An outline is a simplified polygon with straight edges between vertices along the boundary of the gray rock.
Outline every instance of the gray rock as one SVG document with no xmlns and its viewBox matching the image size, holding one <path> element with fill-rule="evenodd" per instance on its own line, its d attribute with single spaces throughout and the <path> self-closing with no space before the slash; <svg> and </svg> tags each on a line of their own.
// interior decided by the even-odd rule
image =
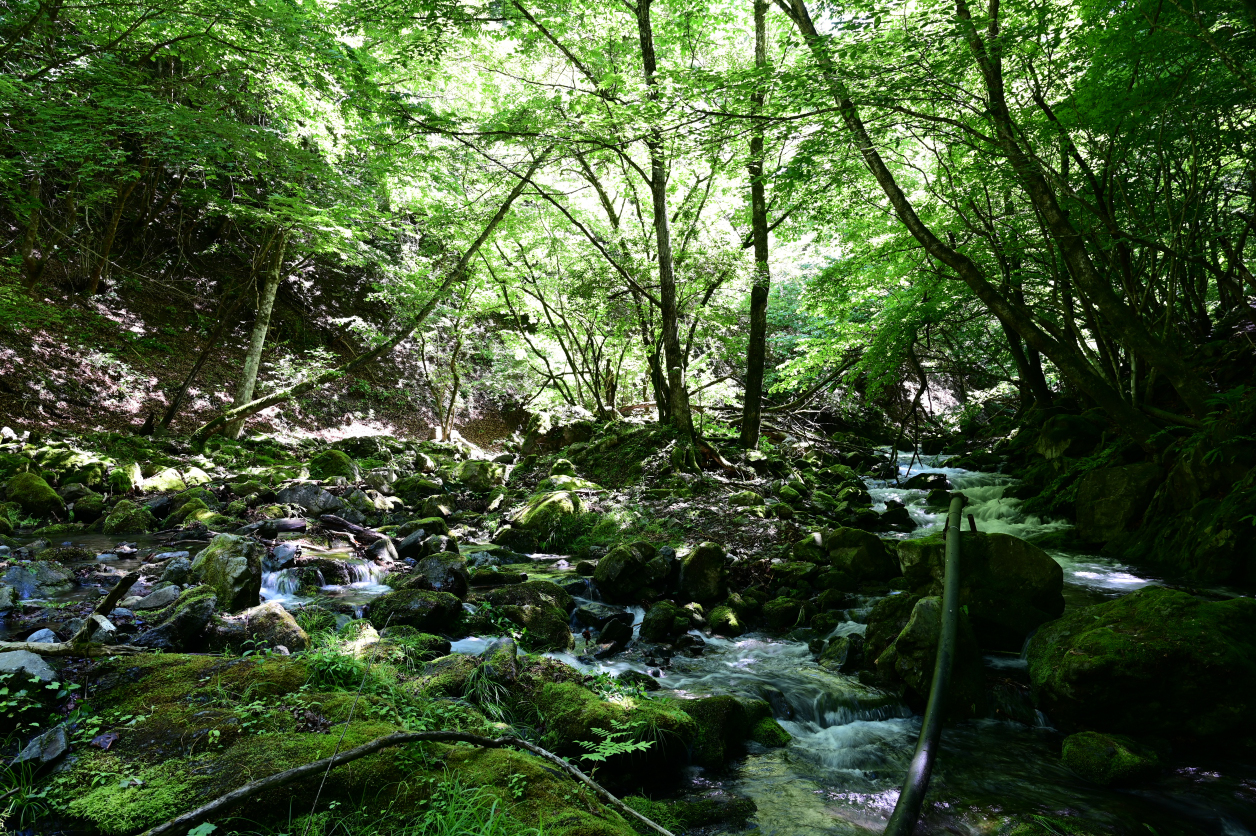
<svg viewBox="0 0 1256 836">
<path fill-rule="evenodd" d="M 131 608 L 139 611 L 161 609 L 175 602 L 180 597 L 180 590 L 177 586 L 171 585 L 157 589 L 134 604 Z"/>
<path fill-rule="evenodd" d="M 231 613 L 257 606 L 260 602 L 260 593 L 262 578 L 262 560 L 265 555 L 265 548 L 258 540 L 236 535 L 218 534 L 197 557 L 192 566 L 193 578 L 212 587 L 222 607 Z"/>
<path fill-rule="evenodd" d="M 59 640 L 55 633 L 50 629 L 44 628 L 36 631 L 27 637 L 26 641 L 32 643 L 57 643 Z"/>
<path fill-rule="evenodd" d="M 11 548 L 6 545 L 0 545 L 0 558 L 7 558 L 11 553 Z"/>
<path fill-rule="evenodd" d="M 278 503 L 297 505 L 309 513 L 317 515 L 332 513 L 339 514 L 348 507 L 341 499 L 333 495 L 319 486 L 311 483 L 303 483 L 288 487 L 278 493 L 277 498 Z"/>
<path fill-rule="evenodd" d="M 161 615 L 161 620 L 134 639 L 131 644 L 172 652 L 178 652 L 194 648 L 203 643 L 205 628 L 217 610 L 217 602 L 215 594 L 204 595 L 205 587 L 196 587 L 185 592 L 178 601 Z"/>
<path fill-rule="evenodd" d="M 41 765 L 47 765 L 56 761 L 66 754 L 69 749 L 69 739 L 63 726 L 58 726 L 34 738 L 16 757 L 12 763 L 37 762 Z"/>
<path fill-rule="evenodd" d="M 10 567 L 0 578 L 0 583 L 12 587 L 20 599 L 45 597 L 68 591 L 72 586 L 74 578 L 73 574 L 61 564 L 50 561 L 42 561 L 30 564 Z"/>
<path fill-rule="evenodd" d="M 589 601 L 578 606 L 574 613 L 576 621 L 585 626 L 601 630 L 612 620 L 625 620 L 631 626 L 633 619 L 632 613 L 622 609 L 598 602 Z"/>
<path fill-rule="evenodd" d="M 175 585 L 183 585 L 189 582 L 192 564 L 187 552 L 182 552 L 180 556 L 176 557 L 167 565 L 160 578 L 161 582 L 169 583 Z"/>
<path fill-rule="evenodd" d="M 96 623 L 96 627 L 92 632 L 90 637 L 91 641 L 104 644 L 110 644 L 115 642 L 117 637 L 117 628 L 107 618 L 98 614 L 91 614 L 89 618 Z M 77 634 L 83 625 L 83 619 L 73 619 L 66 624 L 67 632 L 72 636 Z"/>
<path fill-rule="evenodd" d="M 127 608 L 121 607 L 116 607 L 110 615 L 114 617 L 130 617 L 134 615 L 134 612 Z"/>
<path fill-rule="evenodd" d="M 118 560 L 119 556 L 115 553 L 102 553 L 97 555 L 96 560 L 102 562 L 109 562 Z"/>
<path fill-rule="evenodd" d="M 18 597 L 12 587 L 6 586 L 0 586 L 0 611 L 11 609 L 16 604 Z"/>
<path fill-rule="evenodd" d="M 0 653 L 0 674 L 22 672 L 38 678 L 41 682 L 46 683 L 54 681 L 56 676 L 53 670 L 43 658 L 29 651 L 20 650 Z"/>
<path fill-rule="evenodd" d="M 599 642 L 615 644 L 621 647 L 627 644 L 632 638 L 632 629 L 631 622 L 626 622 L 621 619 L 611 619 L 601 629 L 599 635 Z"/>
<path fill-rule="evenodd" d="M 169 552 L 164 552 L 156 554 L 150 559 L 152 563 L 183 558 L 190 558 L 190 552 L 186 551 L 173 551 Z"/>
<path fill-rule="evenodd" d="M 385 537 L 368 546 L 365 553 L 367 559 L 375 561 L 384 565 L 388 565 L 400 560 L 399 553 L 391 538 Z"/>
</svg>

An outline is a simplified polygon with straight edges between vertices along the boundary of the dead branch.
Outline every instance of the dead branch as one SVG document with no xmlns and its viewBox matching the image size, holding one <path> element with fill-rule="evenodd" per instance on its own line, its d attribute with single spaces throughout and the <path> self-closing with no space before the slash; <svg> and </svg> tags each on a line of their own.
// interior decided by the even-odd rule
<svg viewBox="0 0 1256 836">
<path fill-rule="evenodd" d="M 662 836 L 674 836 L 669 831 L 629 807 L 574 766 L 555 754 L 516 737 L 488 738 L 462 732 L 441 730 L 420 732 L 396 732 L 344 752 L 254 781 L 165 823 L 145 831 L 141 836 L 179 836 L 198 823 L 212 815 L 266 791 L 317 775 L 326 769 L 364 757 L 386 748 L 417 742 L 469 743 L 488 748 L 513 747 L 523 749 L 549 761 L 575 779 L 592 789 L 600 799 L 620 812 L 640 822 Z"/>
<path fill-rule="evenodd" d="M 79 630 L 66 642 L 0 642 L 0 652 L 25 650 L 42 656 L 94 658 L 112 656 L 131 655 L 136 653 L 149 652 L 147 648 L 125 645 L 111 645 L 93 644 L 90 639 L 99 630 L 108 613 L 112 612 L 118 602 L 139 578 L 138 573 L 132 572 L 122 578 L 85 619 Z"/>
</svg>

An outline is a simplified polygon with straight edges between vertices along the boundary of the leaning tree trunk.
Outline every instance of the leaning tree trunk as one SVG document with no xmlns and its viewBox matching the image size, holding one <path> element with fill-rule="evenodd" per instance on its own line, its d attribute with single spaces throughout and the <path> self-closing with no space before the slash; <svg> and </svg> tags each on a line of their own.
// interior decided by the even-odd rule
<svg viewBox="0 0 1256 836">
<path fill-rule="evenodd" d="M 647 142 L 651 165 L 650 185 L 659 269 L 662 342 L 668 387 L 670 422 L 690 444 L 695 439 L 688 391 L 686 387 L 683 353 L 679 337 L 679 315 L 667 201 L 667 167 L 662 134 L 656 127 Z M 651 99 L 657 100 L 656 59 L 650 12 L 651 0 L 638 0 L 637 19 L 645 80 Z"/>
<path fill-rule="evenodd" d="M 286 230 L 276 229 L 269 243 L 270 268 L 265 272 L 265 280 L 258 297 L 257 312 L 233 406 L 238 408 L 252 400 L 274 303 L 283 275 L 283 264 L 288 234 Z M 240 419 L 229 424 L 222 433 L 229 438 L 236 439 L 242 434 L 244 420 Z"/>
<path fill-rule="evenodd" d="M 98 293 L 100 281 L 112 250 L 118 228 L 127 203 L 148 167 L 148 161 L 145 160 L 139 173 L 127 184 L 122 184 L 118 186 L 114 209 L 101 241 L 101 246 L 88 281 L 87 295 L 94 296 Z"/>
<path fill-rule="evenodd" d="M 750 142 L 750 160 L 748 165 L 750 181 L 752 236 L 754 252 L 754 278 L 751 292 L 745 392 L 740 439 L 743 447 L 750 449 L 756 448 L 759 438 L 766 353 L 767 311 L 770 288 L 767 211 L 763 168 L 764 150 L 764 133 L 761 120 L 754 120 Z M 753 0 L 755 28 L 755 62 L 757 71 L 762 75 L 767 70 L 766 40 L 766 22 L 767 0 Z M 762 110 L 765 98 L 761 76 L 752 97 L 753 110 L 757 113 Z"/>
</svg>

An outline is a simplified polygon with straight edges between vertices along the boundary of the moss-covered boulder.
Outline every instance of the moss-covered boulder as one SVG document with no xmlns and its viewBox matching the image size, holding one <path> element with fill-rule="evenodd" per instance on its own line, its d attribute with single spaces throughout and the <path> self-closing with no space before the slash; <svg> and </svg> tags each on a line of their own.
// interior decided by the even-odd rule
<svg viewBox="0 0 1256 836">
<path fill-rule="evenodd" d="M 792 737 L 771 717 L 769 705 L 761 700 L 743 700 L 730 694 L 678 701 L 679 707 L 695 720 L 697 732 L 689 753 L 693 762 L 705 767 L 717 767 L 738 756 L 744 751 L 744 743 L 748 738 L 767 746 L 786 746 Z"/>
<path fill-rule="evenodd" d="M 777 632 L 782 632 L 802 624 L 804 607 L 803 602 L 794 598 L 780 597 L 763 604 L 763 619 L 768 629 Z"/>
<path fill-rule="evenodd" d="M 875 660 L 876 671 L 884 682 L 906 685 L 910 702 L 921 708 L 927 699 L 932 682 L 942 625 L 942 598 L 930 596 L 917 600 L 905 625 L 896 638 Z M 984 703 L 983 688 L 983 671 L 981 655 L 966 616 L 961 612 L 959 616 L 959 633 L 956 645 L 947 704 L 947 716 L 953 718 L 971 717 L 977 714 Z"/>
<path fill-rule="evenodd" d="M 722 546 L 711 542 L 705 542 L 694 548 L 681 562 L 679 587 L 681 595 L 690 600 L 702 603 L 717 601 L 725 597 L 727 582 L 726 552 Z"/>
<path fill-rule="evenodd" d="M 1025 540 L 1006 534 L 965 531 L 960 536 L 960 604 L 966 608 L 979 644 L 986 649 L 1018 652 L 1031 631 L 1064 612 L 1063 571 L 1059 564 L 1041 549 Z M 904 540 L 898 545 L 898 559 L 909 588 L 918 595 L 941 595 L 945 570 L 945 545 L 940 535 L 927 538 Z"/>
<path fill-rule="evenodd" d="M 546 581 L 530 581 L 525 583 L 510 585 L 476 594 L 475 600 L 490 603 L 510 621 L 525 629 L 519 643 L 530 651 L 567 650 L 575 646 L 569 623 L 569 615 L 575 607 L 575 600 L 557 585 Z"/>
<path fill-rule="evenodd" d="M 460 599 L 446 592 L 427 590 L 398 590 L 383 595 L 373 600 L 367 608 L 367 617 L 379 628 L 396 625 L 410 626 L 427 633 L 449 633 L 461 618 L 462 610 Z"/>
<path fill-rule="evenodd" d="M 110 491 L 115 495 L 130 493 L 140 485 L 143 479 L 138 463 L 130 462 L 113 469 L 109 474 L 107 482 Z"/>
<path fill-rule="evenodd" d="M 331 449 L 321 452 L 308 462 L 308 468 L 312 478 L 321 479 L 331 479 L 339 476 L 355 482 L 359 477 L 359 468 L 348 455 L 339 450 Z"/>
<path fill-rule="evenodd" d="M 504 484 L 509 470 L 508 466 L 499 462 L 479 460 L 468 460 L 459 464 L 453 471 L 452 475 L 455 480 L 461 483 L 470 490 L 479 493 L 487 493 Z"/>
<path fill-rule="evenodd" d="M 22 472 L 10 477 L 6 487 L 7 500 L 17 503 L 25 513 L 37 518 L 52 516 L 64 517 L 66 513 L 65 502 L 39 474 L 32 472 Z"/>
<path fill-rule="evenodd" d="M 43 598 L 65 593 L 72 589 L 75 575 L 67 568 L 54 560 L 37 560 L 32 562 L 13 565 L 6 569 L 0 577 L 0 584 L 12 589 L 18 599 Z"/>
<path fill-rule="evenodd" d="M 605 600 L 617 603 L 634 603 L 647 587 L 661 580 L 658 567 L 652 564 L 657 555 L 653 546 L 643 543 L 617 545 L 601 558 L 594 571 L 593 577 L 599 591 Z"/>
<path fill-rule="evenodd" d="M 568 518 L 583 511 L 583 505 L 578 494 L 568 491 L 557 491 L 537 494 L 531 497 L 524 508 L 512 517 L 512 524 L 520 529 L 542 535 L 557 527 L 563 519 Z"/>
<path fill-rule="evenodd" d="M 815 531 L 793 545 L 794 560 L 830 565 L 836 570 L 844 572 L 855 583 L 889 580 L 899 574 L 898 561 L 885 548 L 880 539 L 873 534 L 859 529 L 842 527 L 826 531 Z"/>
<path fill-rule="evenodd" d="M 206 641 L 205 630 L 217 609 L 217 598 L 213 589 L 206 585 L 198 585 L 183 591 L 174 603 L 147 619 L 144 631 L 130 643 L 143 647 L 147 647 L 168 652 L 197 651 L 204 649 Z"/>
<path fill-rule="evenodd" d="M 140 488 L 146 492 L 172 493 L 185 491 L 189 486 L 185 481 L 182 474 L 172 466 L 160 470 L 140 483 Z"/>
<path fill-rule="evenodd" d="M 557 476 L 562 477 L 573 477 L 577 476 L 575 466 L 570 460 L 563 458 L 559 458 L 554 461 L 549 471 L 549 476 L 553 477 Z"/>
<path fill-rule="evenodd" d="M 708 623 L 712 631 L 720 636 L 735 637 L 742 635 L 745 631 L 745 626 L 736 610 L 725 604 L 723 604 L 714 608 L 708 617 Z"/>
<path fill-rule="evenodd" d="M 104 520 L 102 529 L 105 534 L 128 534 L 145 533 L 156 530 L 159 523 L 149 509 L 130 500 L 122 499 L 114 506 Z"/>
<path fill-rule="evenodd" d="M 751 490 L 744 490 L 730 495 L 727 500 L 730 507 L 753 507 L 765 505 L 765 499 L 759 494 Z"/>
<path fill-rule="evenodd" d="M 487 602 L 495 606 L 550 606 L 560 610 L 566 615 L 571 613 L 576 607 L 575 599 L 561 587 L 550 581 L 535 580 L 499 589 L 477 592 L 472 599 L 478 602 Z"/>
<path fill-rule="evenodd" d="M 1088 731 L 1074 734 L 1065 738 L 1062 748 L 1062 763 L 1088 781 L 1104 786 L 1129 783 L 1154 776 L 1161 767 L 1160 757 L 1153 748 L 1124 735 L 1108 734 Z"/>
<path fill-rule="evenodd" d="M 652 745 L 643 752 L 613 756 L 599 769 L 613 774 L 633 770 L 644 777 L 663 769 L 674 769 L 684 763 L 686 750 L 697 737 L 697 723 L 676 701 L 664 699 L 625 699 L 609 702 L 601 699 L 580 685 L 567 682 L 546 682 L 535 696 L 536 707 L 546 719 L 546 728 L 541 744 L 558 754 L 576 759 L 587 753 L 588 748 L 580 743 L 595 744 L 616 727 L 631 729 L 636 738 L 653 739 Z"/>
<path fill-rule="evenodd" d="M 210 650 L 230 649 L 235 651 L 271 649 L 283 647 L 292 652 L 304 651 L 310 647 L 310 638 L 292 616 L 277 602 L 267 602 L 233 615 L 215 616 L 208 626 L 207 644 Z"/>
<path fill-rule="evenodd" d="M 1136 527 L 1150 504 L 1157 488 L 1165 479 L 1160 465 L 1148 462 L 1112 468 L 1101 468 L 1088 471 L 1078 479 L 1076 504 L 1077 536 L 1087 543 L 1105 543 Z"/>
<path fill-rule="evenodd" d="M 231 613 L 255 607 L 259 604 L 262 578 L 262 561 L 265 556 L 266 549 L 259 541 L 250 537 L 227 534 L 218 534 L 211 540 L 210 544 L 197 555 L 192 565 L 192 577 L 212 588 L 217 596 L 219 605 Z"/>
<path fill-rule="evenodd" d="M 685 610 L 666 600 L 662 600 L 655 603 L 646 613 L 640 627 L 640 636 L 642 640 L 654 642 L 673 642 L 688 631 L 690 626 L 689 614 Z"/>
<path fill-rule="evenodd" d="M 75 520 L 80 522 L 91 523 L 103 517 L 107 509 L 104 497 L 97 493 L 93 492 L 74 501 L 73 511 Z"/>
<path fill-rule="evenodd" d="M 0 452 L 0 480 L 7 481 L 17 473 L 30 472 L 38 473 L 40 469 L 38 464 L 30 458 L 24 455 L 4 452 Z"/>
<path fill-rule="evenodd" d="M 1107 732 L 1170 737 L 1230 738 L 1256 730 L 1256 598 L 1206 601 L 1180 591 L 1148 586 L 1116 600 L 1073 611 L 1039 629 L 1027 646 L 1029 670 L 1036 703 L 1055 722 L 1066 729 L 1084 727 Z"/>
<path fill-rule="evenodd" d="M 416 679 L 417 686 L 429 695 L 457 698 L 465 695 L 468 682 L 479 666 L 481 660 L 464 654 L 456 653 L 439 657 L 424 666 L 422 673 Z"/>
</svg>

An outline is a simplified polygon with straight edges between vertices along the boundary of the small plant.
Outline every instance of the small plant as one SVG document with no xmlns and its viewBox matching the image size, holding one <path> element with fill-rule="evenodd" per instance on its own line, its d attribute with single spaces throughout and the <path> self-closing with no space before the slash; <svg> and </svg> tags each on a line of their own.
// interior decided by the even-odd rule
<svg viewBox="0 0 1256 836">
<path fill-rule="evenodd" d="M 47 797 L 49 788 L 37 786 L 35 767 L 29 763 L 20 763 L 0 770 L 0 796 L 7 799 L 4 810 L 0 814 L 0 832 L 6 833 L 25 830 L 30 828 L 51 811 L 51 807 Z"/>
<path fill-rule="evenodd" d="M 513 773 L 507 777 L 507 787 L 513 799 L 518 800 L 522 799 L 526 793 L 528 780 L 526 775 L 522 773 Z"/>
<path fill-rule="evenodd" d="M 592 730 L 600 739 L 596 741 L 579 741 L 578 745 L 587 751 L 580 759 L 592 762 L 601 763 L 617 755 L 646 751 L 653 745 L 654 741 L 636 739 L 638 729 L 637 724 L 620 721 L 612 721 L 613 731 L 596 728 Z"/>
</svg>

